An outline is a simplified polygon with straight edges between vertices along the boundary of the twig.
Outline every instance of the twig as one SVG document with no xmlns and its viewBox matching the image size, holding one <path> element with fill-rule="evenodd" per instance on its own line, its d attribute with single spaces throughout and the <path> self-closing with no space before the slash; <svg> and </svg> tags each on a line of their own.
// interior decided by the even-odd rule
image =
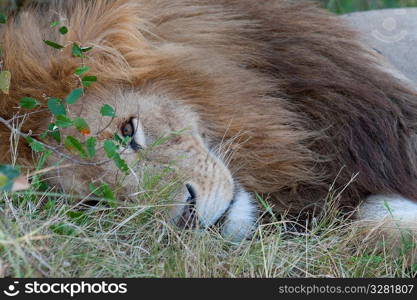
<svg viewBox="0 0 417 300">
<path fill-rule="evenodd" d="M 8 120 L 9 123 L 14 120 L 17 119 L 21 118 L 25 118 L 30 115 L 40 113 L 47 111 L 49 111 L 49 109 L 42 109 L 32 112 L 28 112 L 23 115 L 17 115 L 12 118 L 13 119 Z"/>
<path fill-rule="evenodd" d="M 46 168 L 36 171 L 32 172 L 27 175 L 27 177 L 32 177 L 41 174 L 46 173 L 50 171 L 52 171 L 59 168 L 60 169 L 73 166 L 72 164 L 65 164 L 67 165 L 54 166 Z"/>
<path fill-rule="evenodd" d="M 112 160 L 108 160 L 96 162 L 87 162 L 81 161 L 71 156 L 61 152 L 55 147 L 49 145 L 39 141 L 40 140 L 36 140 L 37 144 L 38 143 L 47 149 L 51 150 L 52 151 L 61 157 L 79 165 L 90 166 L 98 166 L 103 165 L 111 161 Z M 0 118 L 0 123 L 1 123 L 11 130 L 11 132 L 25 138 L 28 137 L 32 137 L 30 134 L 24 133 L 10 125 L 10 121 L 7 120 L 1 117 Z"/>
</svg>

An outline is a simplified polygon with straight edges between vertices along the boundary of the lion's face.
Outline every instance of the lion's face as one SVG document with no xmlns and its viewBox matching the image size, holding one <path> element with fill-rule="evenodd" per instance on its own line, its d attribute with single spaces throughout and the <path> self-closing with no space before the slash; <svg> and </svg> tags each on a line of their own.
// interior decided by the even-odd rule
<svg viewBox="0 0 417 300">
<path fill-rule="evenodd" d="M 60 182 L 63 188 L 86 192 L 87 182 L 105 182 L 110 184 L 118 191 L 118 195 L 133 198 L 144 190 L 149 187 L 149 178 L 158 178 L 158 184 L 175 184 L 175 188 L 170 195 L 169 214 L 171 221 L 178 224 L 184 222 L 184 217 L 190 216 L 190 207 L 192 207 L 202 228 L 211 226 L 226 214 L 226 223 L 236 223 L 238 229 L 224 229 L 243 236 L 241 225 L 246 232 L 253 222 L 253 217 L 243 220 L 239 211 L 230 212 L 237 203 L 253 215 L 253 209 L 250 196 L 235 182 L 230 171 L 218 156 L 208 148 L 208 141 L 203 138 L 204 134 L 197 114 L 177 101 L 164 96 L 149 95 L 138 92 L 126 92 L 119 91 L 95 96 L 86 96 L 83 103 L 71 110 L 86 120 L 90 127 L 92 134 L 97 136 L 98 142 L 96 160 L 102 161 L 107 159 L 102 146 L 105 139 L 113 139 L 115 135 L 128 142 L 119 148 L 120 155 L 129 165 L 129 174 L 124 176 L 113 162 L 96 167 L 88 166 L 62 170 Z M 117 115 L 114 119 L 100 115 L 99 110 L 103 104 L 111 104 L 115 109 Z M 65 134 L 78 134 L 70 128 Z M 231 217 L 239 221 L 230 221 Z"/>
</svg>

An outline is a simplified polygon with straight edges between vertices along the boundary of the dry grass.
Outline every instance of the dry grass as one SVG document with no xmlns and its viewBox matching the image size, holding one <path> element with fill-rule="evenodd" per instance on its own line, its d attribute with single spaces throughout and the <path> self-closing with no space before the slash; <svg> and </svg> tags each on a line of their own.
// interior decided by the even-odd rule
<svg viewBox="0 0 417 300">
<path fill-rule="evenodd" d="M 417 275 L 417 268 L 415 264 L 410 267 L 404 251 L 404 245 L 398 244 L 398 248 L 394 250 L 381 246 L 382 239 L 375 244 L 364 243 L 355 228 L 330 206 L 325 215 L 315 219 L 314 224 L 296 224 L 284 217 L 260 226 L 251 240 L 236 244 L 224 240 L 215 229 L 207 230 L 181 230 L 164 222 L 164 206 L 156 204 L 122 203 L 112 209 L 104 205 L 83 209 L 71 198 L 49 192 L 37 194 L 33 190 L 18 194 L 4 194 L 0 201 L 0 276 L 27 277 L 395 277 L 412 277 Z M 157 190 L 137 201 L 151 203 L 159 197 Z"/>
</svg>

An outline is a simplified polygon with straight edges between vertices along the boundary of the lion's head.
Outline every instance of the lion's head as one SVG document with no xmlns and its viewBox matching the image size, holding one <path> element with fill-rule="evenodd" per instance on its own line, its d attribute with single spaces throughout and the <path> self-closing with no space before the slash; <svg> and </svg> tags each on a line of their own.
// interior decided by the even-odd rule
<svg viewBox="0 0 417 300">
<path fill-rule="evenodd" d="M 118 152 L 128 165 L 129 169 L 125 175 L 112 161 L 96 166 L 80 166 L 60 169 L 55 181 L 67 192 L 88 194 L 88 183 L 96 184 L 102 182 L 110 184 L 119 197 L 134 199 L 149 188 L 149 182 L 169 190 L 169 202 L 162 203 L 169 208 L 169 220 L 175 224 L 186 225 L 197 220 L 202 228 L 210 227 L 224 216 L 223 233 L 235 239 L 241 239 L 249 234 L 254 221 L 255 210 L 251 195 L 245 191 L 234 178 L 217 150 L 209 148 L 211 144 L 205 133 L 205 126 L 202 126 L 198 116 L 191 108 L 165 94 L 159 94 L 154 91 L 137 91 L 124 88 L 120 88 L 85 96 L 82 103 L 71 107 L 72 118 L 81 117 L 88 123 L 92 134 L 98 138 L 96 160 L 103 161 L 107 159 L 103 145 L 106 140 L 115 138 L 121 142 Z M 105 103 L 111 103 L 117 113 L 115 118 L 101 116 L 99 110 Z M 63 135 L 79 135 L 74 127 L 62 130 Z M 49 163 L 54 163 L 57 158 L 53 156 Z"/>
<path fill-rule="evenodd" d="M 240 240 L 249 233 L 255 220 L 256 210 L 250 195 L 242 186 L 255 185 L 260 181 L 255 176 L 247 175 L 247 182 L 240 182 L 235 173 L 239 167 L 242 172 L 252 173 L 247 164 L 232 164 L 221 147 L 223 138 L 230 143 L 235 135 L 244 134 L 242 140 L 268 138 L 255 123 L 242 130 L 241 114 L 236 114 L 235 102 L 247 101 L 247 110 L 264 110 L 262 106 L 256 106 L 249 103 L 252 96 L 262 92 L 244 85 L 257 86 L 261 90 L 270 84 L 243 72 L 238 79 L 235 74 L 240 72 L 237 66 L 226 62 L 225 58 L 214 53 L 212 47 L 183 46 L 174 41 L 161 42 L 164 33 L 150 27 L 148 12 L 162 9 L 156 2 L 148 8 L 143 2 L 128 1 L 60 2 L 48 8 L 27 8 L 1 33 L 4 44 L 4 66 L 13 73 L 10 95 L 0 105 L 0 109 L 7 107 L 5 117 L 9 118 L 16 112 L 10 109 L 10 103 L 18 103 L 20 98 L 26 96 L 36 97 L 45 108 L 49 97 L 65 98 L 69 92 L 80 86 L 80 78 L 74 75 L 74 69 L 85 63 L 90 69 L 87 75 L 97 75 L 99 82 L 85 90 L 82 99 L 68 109 L 68 118 L 81 117 L 88 123 L 92 136 L 97 137 L 97 152 L 94 160 L 103 161 L 108 160 L 103 146 L 106 140 L 117 138 L 128 142 L 117 150 L 130 169 L 125 174 L 112 162 L 94 165 L 75 165 L 57 170 L 57 175 L 51 180 L 65 191 L 86 195 L 91 193 L 89 184 L 107 183 L 117 192 L 117 196 L 134 199 L 140 193 L 153 185 L 148 183 L 157 177 L 160 186 L 169 186 L 169 202 L 169 219 L 175 223 L 183 223 L 191 214 L 190 207 L 194 207 L 198 222 L 204 229 L 222 220 L 224 233 Z M 53 119 L 50 114 L 35 114 L 28 117 L 21 130 L 36 133 L 44 132 Z M 48 47 L 42 39 L 49 39 L 65 46 L 75 42 L 93 49 L 81 60 L 71 54 L 71 46 L 61 51 Z M 99 109 L 104 104 L 110 104 L 116 111 L 116 118 L 100 116 Z M 66 35 L 61 35 L 50 23 L 60 19 L 70 29 Z M 75 136 L 83 142 L 87 139 L 72 127 L 62 130 L 63 140 L 67 135 Z M 217 31 L 232 28 L 234 24 L 217 24 L 208 36 L 216 40 Z M 199 28 L 189 27 L 189 39 L 199 36 Z M 53 154 L 48 160 L 49 165 L 62 161 L 62 157 Z M 287 156 L 295 157 L 290 150 L 282 151 L 285 165 L 289 165 Z M 31 156 L 28 148 L 21 147 L 21 157 Z M 280 115 L 279 109 L 275 107 L 271 114 Z M 244 154 L 238 161 L 245 161 L 249 155 Z M 61 145 L 59 150 L 73 156 Z M 254 113 L 255 118 L 269 118 Z M 257 155 L 258 164 L 264 160 Z M 237 140 L 235 148 L 242 147 Z"/>
</svg>

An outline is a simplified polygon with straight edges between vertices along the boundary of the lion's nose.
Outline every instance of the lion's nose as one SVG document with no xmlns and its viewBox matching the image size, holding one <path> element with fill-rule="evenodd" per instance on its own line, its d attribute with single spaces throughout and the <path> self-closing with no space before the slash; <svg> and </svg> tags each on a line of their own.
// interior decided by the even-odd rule
<svg viewBox="0 0 417 300">
<path fill-rule="evenodd" d="M 177 225 L 182 228 L 195 228 L 197 223 L 197 218 L 195 212 L 196 197 L 197 197 L 195 189 L 190 184 L 186 184 L 186 188 L 188 193 L 187 202 L 186 200 L 187 203 L 184 208 L 184 210 L 180 219 L 179 220 Z"/>
</svg>

